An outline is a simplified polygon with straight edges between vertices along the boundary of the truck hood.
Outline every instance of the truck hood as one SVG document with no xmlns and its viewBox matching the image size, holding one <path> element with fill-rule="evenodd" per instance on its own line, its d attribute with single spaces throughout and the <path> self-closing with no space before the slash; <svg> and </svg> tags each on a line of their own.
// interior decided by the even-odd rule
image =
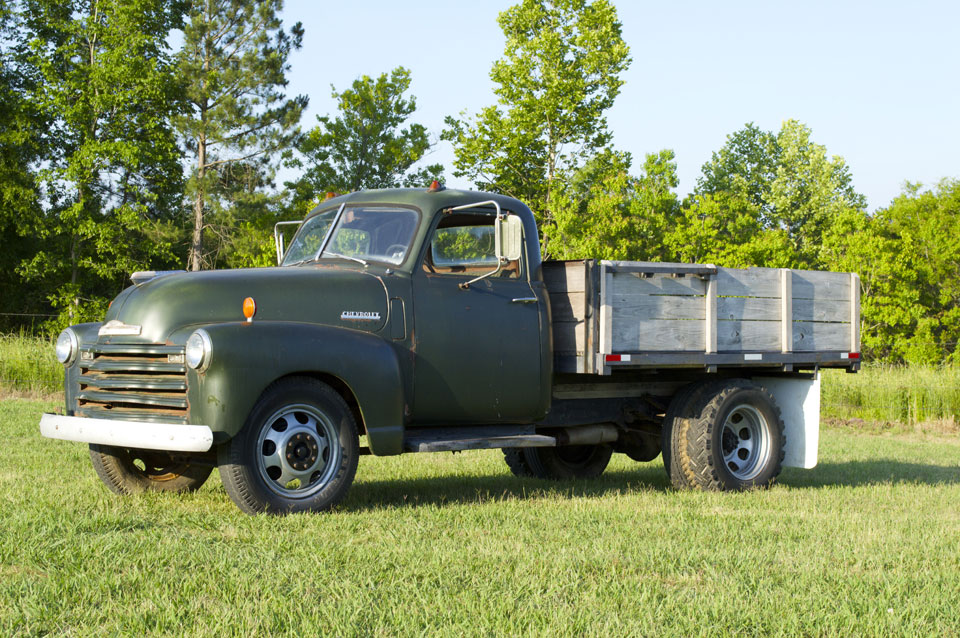
<svg viewBox="0 0 960 638">
<path fill-rule="evenodd" d="M 105 319 L 141 328 L 137 341 L 165 344 L 174 332 L 190 326 L 245 320 L 242 309 L 244 299 L 251 296 L 256 302 L 255 321 L 288 321 L 340 326 L 372 332 L 380 331 L 387 321 L 387 290 L 378 276 L 360 270 L 331 265 L 298 267 L 245 269 L 166 274 L 127 289 L 116 298 Z M 120 340 L 129 341 L 130 337 L 103 337 L 101 341 Z"/>
</svg>

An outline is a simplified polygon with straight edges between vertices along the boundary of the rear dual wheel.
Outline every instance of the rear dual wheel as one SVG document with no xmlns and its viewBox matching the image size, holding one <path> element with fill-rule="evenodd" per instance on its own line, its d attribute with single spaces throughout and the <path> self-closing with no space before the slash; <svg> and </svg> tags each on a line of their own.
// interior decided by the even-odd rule
<svg viewBox="0 0 960 638">
<path fill-rule="evenodd" d="M 604 444 L 598 445 L 586 445 L 551 447 L 517 448 L 503 448 L 505 460 L 514 475 L 561 480 L 567 479 L 592 478 L 600 476 L 607 467 L 613 452 L 612 446 Z"/>
<path fill-rule="evenodd" d="M 664 423 L 664 464 L 675 487 L 730 491 L 769 486 L 781 472 L 785 444 L 784 423 L 773 396 L 763 387 L 751 381 L 740 379 L 692 386 L 679 394 L 671 405 Z"/>
</svg>

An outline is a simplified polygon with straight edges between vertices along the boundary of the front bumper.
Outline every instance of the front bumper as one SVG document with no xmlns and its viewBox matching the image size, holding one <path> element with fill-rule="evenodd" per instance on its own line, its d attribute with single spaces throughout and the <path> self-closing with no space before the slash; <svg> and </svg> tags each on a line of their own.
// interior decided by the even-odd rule
<svg viewBox="0 0 960 638">
<path fill-rule="evenodd" d="M 186 452 L 205 452 L 211 449 L 213 442 L 212 430 L 208 426 L 155 423 L 67 416 L 44 413 L 40 422 L 40 431 L 42 435 L 49 438 L 129 448 Z"/>
</svg>

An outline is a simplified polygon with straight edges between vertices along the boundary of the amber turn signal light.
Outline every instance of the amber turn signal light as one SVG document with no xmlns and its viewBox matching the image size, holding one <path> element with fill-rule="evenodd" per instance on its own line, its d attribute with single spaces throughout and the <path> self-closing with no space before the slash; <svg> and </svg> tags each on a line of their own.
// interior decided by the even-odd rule
<svg viewBox="0 0 960 638">
<path fill-rule="evenodd" d="M 246 297 L 243 302 L 243 313 L 247 320 L 247 322 L 252 322 L 253 318 L 256 313 L 256 304 L 255 300 L 251 297 Z"/>
</svg>

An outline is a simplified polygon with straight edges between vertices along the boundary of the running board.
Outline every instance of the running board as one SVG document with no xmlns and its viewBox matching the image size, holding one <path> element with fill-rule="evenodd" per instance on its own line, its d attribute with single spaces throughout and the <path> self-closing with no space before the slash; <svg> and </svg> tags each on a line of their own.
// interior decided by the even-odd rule
<svg viewBox="0 0 960 638">
<path fill-rule="evenodd" d="M 404 452 L 433 452 L 456 451 L 474 449 L 513 448 L 522 447 L 554 447 L 558 444 L 555 437 L 536 434 L 533 427 L 489 426 L 488 427 L 430 428 L 407 429 L 404 443 Z"/>
</svg>

